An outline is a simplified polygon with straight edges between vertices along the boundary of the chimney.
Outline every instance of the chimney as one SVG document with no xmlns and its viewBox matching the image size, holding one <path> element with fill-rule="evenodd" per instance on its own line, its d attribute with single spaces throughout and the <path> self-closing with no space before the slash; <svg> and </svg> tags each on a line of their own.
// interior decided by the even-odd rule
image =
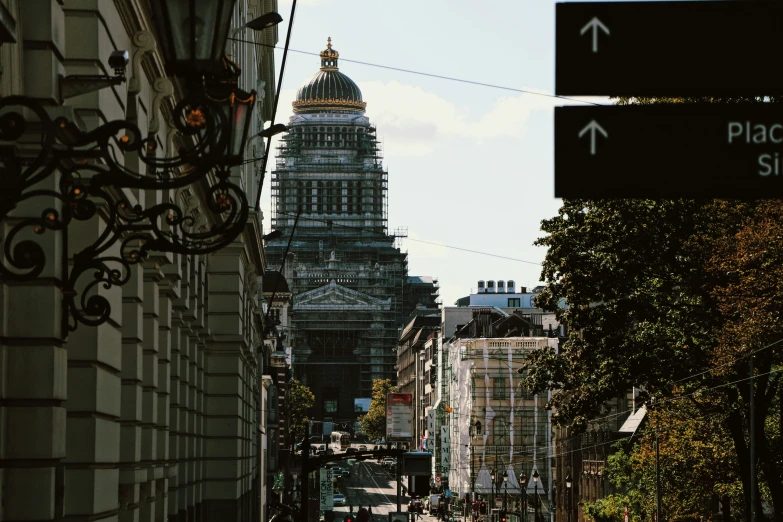
<svg viewBox="0 0 783 522">
<path fill-rule="evenodd" d="M 518 293 L 527 293 L 527 288 L 525 287 L 520 287 L 520 292 Z"/>
</svg>

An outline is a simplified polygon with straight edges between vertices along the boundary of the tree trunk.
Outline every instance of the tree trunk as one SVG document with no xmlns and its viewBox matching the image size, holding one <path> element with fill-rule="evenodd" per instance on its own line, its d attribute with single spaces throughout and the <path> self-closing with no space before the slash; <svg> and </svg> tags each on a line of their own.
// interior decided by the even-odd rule
<svg viewBox="0 0 783 522">
<path fill-rule="evenodd" d="M 732 439 L 737 456 L 739 470 L 738 471 L 743 485 L 743 501 L 744 517 L 748 522 L 750 518 L 750 476 L 749 469 L 750 465 L 749 456 L 749 449 L 745 440 L 745 425 L 741 413 L 733 408 L 729 413 L 727 421 L 727 426 Z M 735 402 L 738 393 L 734 390 L 732 390 L 727 393 L 731 402 Z"/>
</svg>

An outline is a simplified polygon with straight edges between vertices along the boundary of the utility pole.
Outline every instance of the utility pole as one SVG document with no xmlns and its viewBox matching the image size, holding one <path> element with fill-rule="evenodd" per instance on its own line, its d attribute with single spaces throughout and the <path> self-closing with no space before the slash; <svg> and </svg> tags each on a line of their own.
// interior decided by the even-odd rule
<svg viewBox="0 0 783 522">
<path fill-rule="evenodd" d="M 397 452 L 401 456 L 397 458 L 396 472 L 397 486 L 397 513 L 401 513 L 401 469 L 402 463 L 401 452 Z M 391 443 L 388 444 L 388 449 L 391 450 Z"/>
<path fill-rule="evenodd" d="M 471 454 L 471 499 L 475 501 L 475 480 L 474 457 L 474 447 L 471 440 L 470 452 Z"/>
<path fill-rule="evenodd" d="M 654 428 L 654 440 L 656 460 L 655 460 L 656 494 L 656 518 L 655 522 L 663 522 L 663 519 L 661 515 L 661 504 L 660 481 L 659 449 L 658 430 L 658 422 L 656 421 Z M 653 396 L 652 403 L 654 406 L 655 400 Z"/>
<path fill-rule="evenodd" d="M 305 428 L 304 438 L 302 445 L 302 468 L 301 502 L 301 508 L 302 520 L 299 522 L 309 522 L 309 479 L 308 462 L 310 450 L 309 430 Z"/>
<path fill-rule="evenodd" d="M 750 440 L 749 444 L 750 462 L 750 522 L 755 522 L 756 518 L 756 462 L 755 439 L 755 408 L 754 375 L 754 357 L 752 354 L 749 359 L 749 417 L 749 436 Z"/>
</svg>

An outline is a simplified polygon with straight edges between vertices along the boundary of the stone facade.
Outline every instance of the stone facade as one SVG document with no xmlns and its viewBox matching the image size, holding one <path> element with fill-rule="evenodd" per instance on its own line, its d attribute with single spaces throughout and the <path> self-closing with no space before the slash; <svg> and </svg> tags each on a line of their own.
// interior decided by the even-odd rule
<svg viewBox="0 0 783 522">
<path fill-rule="evenodd" d="M 25 285 L 2 281 L 0 288 L 0 521 L 73 519 L 136 522 L 153 521 L 266 520 L 265 419 L 259 415 L 265 400 L 270 353 L 264 351 L 260 289 L 266 263 L 261 241 L 261 214 L 253 207 L 244 233 L 228 248 L 208 255 L 155 254 L 132 268 L 129 283 L 99 291 L 113 306 L 110 320 L 96 327 L 80 324 L 71 332 L 61 306 L 63 296 L 57 281 L 64 276 L 62 263 L 52 262 L 41 279 Z M 53 113 L 67 114 L 87 131 L 108 120 L 130 119 L 153 136 L 163 153 L 173 155 L 176 141 L 168 117 L 181 92 L 177 81 L 166 78 L 162 58 L 155 45 L 149 0 L 0 0 L 16 29 L 16 41 L 0 45 L 0 96 L 19 94 L 40 99 Z M 239 87 L 261 93 L 250 131 L 257 133 L 270 116 L 274 82 L 273 53 L 265 47 L 230 42 L 227 51 L 243 70 Z M 126 83 L 62 101 L 58 92 L 62 74 L 112 74 L 106 62 L 111 52 L 122 48 L 130 53 Z M 239 39 L 274 45 L 278 36 L 274 27 L 261 34 L 242 28 L 247 21 L 276 8 L 276 0 L 237 0 L 231 35 Z M 198 190 L 186 188 L 166 193 L 131 191 L 125 196 L 139 203 L 172 200 L 189 209 L 200 209 L 206 226 L 210 218 Z M 70 226 L 68 239 L 71 250 L 94 239 L 105 228 L 101 217 Z M 232 179 L 256 202 L 259 164 L 249 163 L 232 171 Z M 47 258 L 57 261 L 63 237 L 52 233 Z M 39 213 L 40 209 L 19 207 L 12 218 Z M 261 140 L 248 144 L 247 156 L 256 156 Z M 126 157 L 126 166 L 138 168 L 132 157 Z"/>
</svg>

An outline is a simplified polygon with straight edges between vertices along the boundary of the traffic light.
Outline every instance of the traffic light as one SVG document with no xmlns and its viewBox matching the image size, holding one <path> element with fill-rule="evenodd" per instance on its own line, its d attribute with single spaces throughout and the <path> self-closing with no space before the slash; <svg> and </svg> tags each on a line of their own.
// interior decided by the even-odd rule
<svg viewBox="0 0 783 522">
<path fill-rule="evenodd" d="M 500 514 L 500 522 L 507 522 L 507 515 L 505 511 L 501 511 Z"/>
<path fill-rule="evenodd" d="M 487 503 L 482 501 L 479 506 L 479 510 L 480 514 L 484 515 L 487 514 Z"/>
</svg>

